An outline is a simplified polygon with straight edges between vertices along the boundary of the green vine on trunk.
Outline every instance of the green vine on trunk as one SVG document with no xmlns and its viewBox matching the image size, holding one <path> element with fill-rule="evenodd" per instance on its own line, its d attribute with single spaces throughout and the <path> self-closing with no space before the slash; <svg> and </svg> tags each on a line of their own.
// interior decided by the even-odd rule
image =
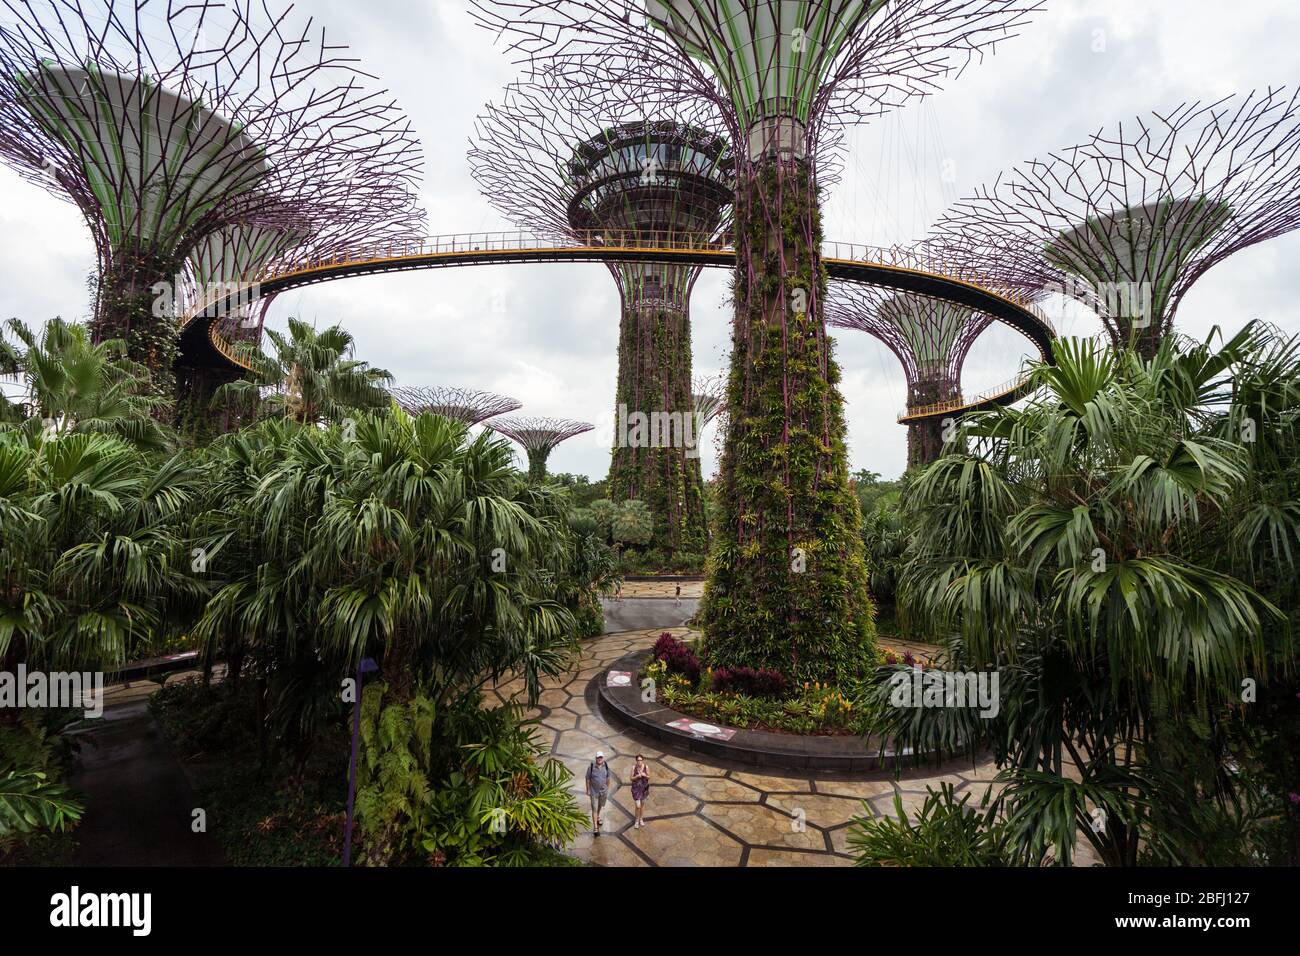
<svg viewBox="0 0 1300 956">
<path fill-rule="evenodd" d="M 839 377 L 821 311 L 828 281 L 820 260 L 821 225 L 817 189 L 805 164 L 768 161 L 738 185 L 735 218 L 738 262 L 734 285 L 736 308 L 728 399 L 730 422 L 720 469 L 720 521 L 709 562 L 709 580 L 697 619 L 704 629 L 706 653 L 714 665 L 777 669 L 794 680 L 851 680 L 876 663 L 873 609 L 867 593 L 858 504 L 849 482 L 842 399 L 837 388 Z"/>
</svg>

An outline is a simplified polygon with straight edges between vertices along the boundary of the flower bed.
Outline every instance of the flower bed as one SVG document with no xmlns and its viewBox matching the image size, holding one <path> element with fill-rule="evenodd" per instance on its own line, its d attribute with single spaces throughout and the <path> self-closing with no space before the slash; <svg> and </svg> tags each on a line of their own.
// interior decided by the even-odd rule
<svg viewBox="0 0 1300 956">
<path fill-rule="evenodd" d="M 804 735 L 866 735 L 870 723 L 861 707 L 854 702 L 859 693 L 816 682 L 793 686 L 777 671 L 745 668 L 709 668 L 692 646 L 664 632 L 654 646 L 652 660 L 643 668 L 640 677 L 653 679 L 660 703 L 685 715 L 732 727 Z"/>
</svg>

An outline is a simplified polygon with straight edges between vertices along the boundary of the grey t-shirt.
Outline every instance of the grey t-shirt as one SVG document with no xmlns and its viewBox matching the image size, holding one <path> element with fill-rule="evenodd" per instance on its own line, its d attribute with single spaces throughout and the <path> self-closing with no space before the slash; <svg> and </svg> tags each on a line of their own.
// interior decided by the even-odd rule
<svg viewBox="0 0 1300 956">
<path fill-rule="evenodd" d="M 599 764 L 593 762 L 589 767 L 587 776 L 588 782 L 593 790 L 599 791 L 603 791 L 607 790 L 610 776 L 608 762 Z"/>
</svg>

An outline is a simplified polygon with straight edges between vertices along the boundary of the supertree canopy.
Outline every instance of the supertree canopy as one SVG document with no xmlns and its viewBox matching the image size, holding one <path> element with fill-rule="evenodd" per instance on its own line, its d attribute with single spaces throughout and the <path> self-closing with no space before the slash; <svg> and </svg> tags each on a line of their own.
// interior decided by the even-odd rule
<svg viewBox="0 0 1300 956">
<path fill-rule="evenodd" d="M 468 426 L 478 425 L 488 419 L 517 410 L 522 407 L 522 403 L 510 398 L 479 390 L 447 386 L 417 387 L 406 386 L 392 389 L 392 395 L 400 407 L 411 415 L 418 415 L 428 412 L 460 422 Z"/>
<path fill-rule="evenodd" d="M 584 244 L 639 248 L 711 243 L 725 227 L 733 190 L 731 153 L 726 139 L 679 118 L 642 119 L 630 100 L 621 113 L 599 125 L 583 122 L 572 91 L 541 76 L 533 82 L 512 84 L 500 104 L 490 106 L 479 120 L 477 140 L 470 152 L 474 173 L 488 199 L 517 224 Z M 692 426 L 690 294 L 701 267 L 622 259 L 607 263 L 620 291 L 618 374 L 614 406 L 615 436 L 608 485 L 612 500 L 644 500 L 655 518 L 651 549 L 703 553 L 707 543 L 703 482 L 696 462 L 698 434 Z"/>
<path fill-rule="evenodd" d="M 1086 142 L 1018 166 L 970 198 L 959 202 L 935 227 L 935 236 L 951 239 L 1010 283 L 1025 289 L 1063 292 L 1096 310 L 1115 346 L 1132 345 L 1149 357 L 1173 327 L 1176 310 L 1184 294 L 1204 272 L 1235 251 L 1300 226 L 1300 91 L 1271 90 L 1224 98 L 1211 104 L 1191 103 L 1092 135 Z"/>
<path fill-rule="evenodd" d="M 516 417 L 489 421 L 488 427 L 512 439 L 524 448 L 529 462 L 529 476 L 531 480 L 540 482 L 546 478 L 546 466 L 550 453 L 562 442 L 577 435 L 593 430 L 594 425 L 573 420 L 529 417 Z"/>
<path fill-rule="evenodd" d="M 720 467 L 720 516 L 710 561 L 711 575 L 696 619 L 704 628 L 706 649 L 714 665 L 772 667 L 800 680 L 849 677 L 870 667 L 875 655 L 857 501 L 849 481 L 842 398 L 823 315 L 826 281 L 822 260 L 818 152 L 828 145 L 827 129 L 885 111 L 937 87 L 939 80 L 1011 30 L 1039 3 L 1013 0 L 756 0 L 473 0 L 481 23 L 508 36 L 509 48 L 542 71 L 583 89 L 579 106 L 593 116 L 629 95 L 646 110 L 662 103 L 716 117 L 737 149 L 733 226 L 737 265 L 733 289 L 735 312 L 727 402 L 729 421 Z"/>
<path fill-rule="evenodd" d="M 696 377 L 693 387 L 693 402 L 697 425 L 697 431 L 700 431 L 723 413 L 725 406 L 725 379 L 717 376 Z"/>
<path fill-rule="evenodd" d="M 880 340 L 895 354 L 903 366 L 908 388 L 907 404 L 909 411 L 961 399 L 961 369 L 971 346 L 992 320 L 963 306 L 922 295 L 841 284 L 833 289 L 827 305 L 827 323 L 834 327 L 864 331 Z M 908 468 L 922 466 L 936 460 L 942 452 L 943 419 L 931 418 L 908 422 Z"/>
<path fill-rule="evenodd" d="M 348 212 L 365 210 L 365 219 L 410 216 L 421 158 L 408 122 L 382 92 L 364 89 L 364 74 L 308 20 L 291 23 L 290 9 L 267 0 L 219 3 L 172 0 L 2 0 L 7 16 L 0 28 L 0 159 L 29 179 L 78 205 L 92 231 L 100 264 L 93 328 L 96 338 L 123 338 L 130 356 L 151 368 L 158 389 L 167 390 L 177 349 L 174 309 L 185 283 L 260 265 L 292 235 L 316 235 Z"/>
</svg>

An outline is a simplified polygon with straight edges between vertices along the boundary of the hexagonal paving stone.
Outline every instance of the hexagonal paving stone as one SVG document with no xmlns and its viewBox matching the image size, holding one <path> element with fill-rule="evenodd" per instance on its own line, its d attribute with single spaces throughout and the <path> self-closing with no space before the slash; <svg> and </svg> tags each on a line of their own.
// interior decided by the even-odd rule
<svg viewBox="0 0 1300 956">
<path fill-rule="evenodd" d="M 632 830 L 623 834 L 623 838 L 635 845 L 659 866 L 737 866 L 744 851 L 741 844 L 729 835 L 720 831 L 698 816 L 691 816 L 648 824 L 645 828 Z"/>
<path fill-rule="evenodd" d="M 647 756 L 656 753 L 652 744 L 624 734 L 612 734 L 603 736 L 606 743 L 620 753 L 634 758 L 637 753 Z"/>
<path fill-rule="evenodd" d="M 588 713 L 582 716 L 579 721 L 579 729 L 603 739 L 617 735 L 618 731 L 601 717 L 595 714 Z"/>
<path fill-rule="evenodd" d="M 704 776 L 721 777 L 729 772 L 727 768 L 698 762 L 672 752 L 665 752 L 659 759 L 682 774 Z"/>
<path fill-rule="evenodd" d="M 579 794 L 579 802 L 584 815 L 585 821 L 571 850 L 577 852 L 589 847 L 594 840 L 617 840 L 618 834 L 631 825 L 633 817 L 614 801 L 607 801 L 602 817 L 603 829 L 599 839 L 593 835 L 590 828 L 590 807 L 587 799 Z"/>
<path fill-rule="evenodd" d="M 904 811 L 910 816 L 914 816 L 917 809 L 924 803 L 928 796 L 926 792 L 901 790 L 897 793 L 901 800 Z M 869 802 L 879 815 L 898 818 L 893 795 L 881 795 L 870 800 Z"/>
<path fill-rule="evenodd" d="M 676 786 L 708 802 L 733 802 L 758 803 L 762 798 L 762 792 L 726 778 L 713 777 L 683 776 Z"/>
<path fill-rule="evenodd" d="M 807 826 L 802 832 L 794 828 L 795 821 L 792 817 L 765 806 L 714 804 L 705 804 L 699 812 L 751 846 L 790 847 L 825 851 L 826 843 L 821 831 Z"/>
<path fill-rule="evenodd" d="M 793 814 L 799 809 L 803 809 L 807 823 L 823 829 L 833 828 L 863 815 L 862 802 L 851 798 L 821 795 L 769 795 L 765 804 L 787 813 Z"/>
<path fill-rule="evenodd" d="M 645 762 L 650 775 L 652 787 L 660 787 L 672 785 L 681 778 L 681 774 L 664 764 L 658 759 L 659 755 L 642 752 L 648 757 Z M 626 761 L 626 778 L 630 781 L 634 764 L 634 759 L 621 756 L 620 761 Z"/>
<path fill-rule="evenodd" d="M 541 725 L 558 731 L 571 730 L 577 728 L 579 717 L 563 710 L 554 710 L 541 720 Z"/>
<path fill-rule="evenodd" d="M 865 799 L 884 793 L 891 794 L 896 790 L 892 779 L 859 781 L 827 780 L 819 779 L 815 782 L 816 793 L 821 794 Z"/>
<path fill-rule="evenodd" d="M 563 755 L 581 757 L 592 760 L 596 752 L 605 749 L 603 741 L 580 730 L 568 730 L 559 734 L 555 747 L 555 753 Z"/>
<path fill-rule="evenodd" d="M 700 807 L 700 800 L 671 786 L 652 786 L 644 808 L 644 817 L 647 821 L 654 818 L 695 812 Z M 630 788 L 623 789 L 620 795 L 620 804 L 634 815 L 634 807 Z"/>
<path fill-rule="evenodd" d="M 808 793 L 812 792 L 812 784 L 810 779 L 750 773 L 746 772 L 736 771 L 730 774 L 730 778 L 768 792 L 795 792 Z"/>
<path fill-rule="evenodd" d="M 747 841 L 750 845 L 747 862 L 756 866 L 851 866 L 847 845 L 851 819 L 862 814 L 893 814 L 892 799 L 897 786 L 907 809 L 913 812 L 925 800 L 925 787 L 946 780 L 980 800 L 997 769 L 988 759 L 973 767 L 969 761 L 950 761 L 937 768 L 909 768 L 897 784 L 887 770 L 860 780 L 754 772 L 734 764 L 665 751 L 609 722 L 584 699 L 590 686 L 611 664 L 631 651 L 649 647 L 665 629 L 681 638 L 692 633 L 687 628 L 654 628 L 588 640 L 566 674 L 543 680 L 545 716 L 533 733 L 572 773 L 569 788 L 585 814 L 588 804 L 582 779 L 597 749 L 609 755 L 613 778 L 605 832 L 596 839 L 585 829 L 570 850 L 575 856 L 601 866 L 645 866 L 633 846 L 644 851 L 657 865 L 736 866 Z M 631 775 L 632 755 L 639 752 L 648 756 L 653 785 L 646 809 L 647 828 L 633 831 L 630 792 L 624 783 Z M 523 693 L 523 682 L 512 675 L 487 694 L 489 702 Z M 805 832 L 792 828 L 789 814 L 797 808 L 805 810 Z M 1081 849 L 1077 863 L 1085 865 L 1092 859 Z M 827 838 L 835 852 L 827 852 Z"/>
<path fill-rule="evenodd" d="M 570 698 L 569 692 L 561 688 L 556 688 L 543 691 L 538 698 L 538 703 L 549 708 L 558 708 L 567 704 Z"/>
<path fill-rule="evenodd" d="M 582 697 L 575 697 L 562 709 L 579 717 L 587 715 L 590 711 Z"/>
<path fill-rule="evenodd" d="M 650 865 L 625 843 L 618 833 L 606 833 L 595 839 L 587 829 L 567 852 L 591 865 L 613 867 L 646 867 Z"/>
<path fill-rule="evenodd" d="M 974 768 L 968 767 L 960 773 L 970 781 L 980 780 L 992 780 L 997 774 L 1000 771 L 994 762 L 990 761 L 980 764 Z"/>
</svg>

